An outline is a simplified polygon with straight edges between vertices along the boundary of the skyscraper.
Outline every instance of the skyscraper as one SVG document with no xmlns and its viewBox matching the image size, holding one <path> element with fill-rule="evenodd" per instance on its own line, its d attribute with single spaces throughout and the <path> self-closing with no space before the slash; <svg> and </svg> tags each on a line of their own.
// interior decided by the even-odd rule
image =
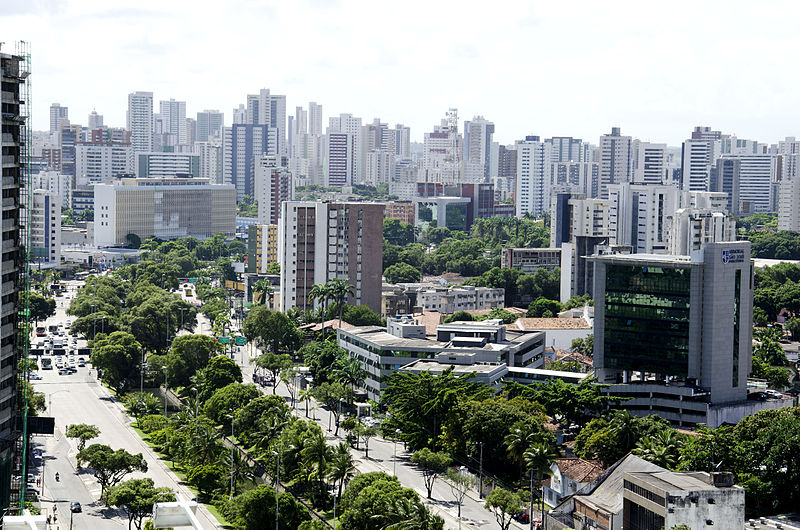
<svg viewBox="0 0 800 530">
<path fill-rule="evenodd" d="M 667 182 L 667 161 L 666 144 L 657 144 L 635 140 L 634 143 L 633 175 L 632 182 L 659 185 Z"/>
<path fill-rule="evenodd" d="M 271 94 L 269 89 L 261 89 L 258 94 L 247 95 L 247 123 L 254 125 L 266 125 L 277 130 L 278 150 L 278 154 L 286 155 L 286 95 L 275 95 Z"/>
<path fill-rule="evenodd" d="M 137 91 L 128 95 L 127 128 L 131 133 L 131 144 L 135 152 L 149 152 L 153 150 L 153 126 L 154 122 L 153 111 L 153 93 Z"/>
<path fill-rule="evenodd" d="M 223 182 L 227 184 L 233 184 L 237 191 L 237 200 L 241 200 L 244 195 L 252 195 L 254 190 L 254 170 L 256 162 L 264 155 L 277 155 L 279 142 L 277 129 L 264 125 L 242 124 L 234 124 L 233 127 L 224 127 L 223 152 Z"/>
<path fill-rule="evenodd" d="M 517 163 L 516 190 L 516 214 L 519 218 L 528 213 L 537 217 L 550 208 L 551 177 L 551 169 L 550 146 L 540 140 L 540 136 L 527 136 L 524 140 L 516 142 Z"/>
<path fill-rule="evenodd" d="M 308 119 L 308 133 L 312 135 L 321 136 L 323 133 L 322 125 L 323 121 L 323 106 L 314 102 L 309 102 Z"/>
<path fill-rule="evenodd" d="M 465 180 L 473 182 L 487 182 L 490 175 L 490 161 L 492 138 L 495 128 L 494 124 L 481 116 L 475 116 L 473 120 L 464 122 L 463 158 L 465 165 Z"/>
<path fill-rule="evenodd" d="M 381 312 L 381 296 L 384 205 L 371 203 L 335 203 L 288 201 L 281 204 L 282 211 L 279 226 L 278 256 L 281 273 L 281 291 L 280 302 L 282 312 L 297 306 L 302 310 L 315 308 L 314 302 L 308 298 L 314 284 L 323 284 L 335 278 L 343 280 L 353 286 L 353 294 L 348 296 L 344 302 L 350 305 L 366 305 L 376 312 Z"/>
<path fill-rule="evenodd" d="M 196 141 L 201 142 L 208 142 L 210 137 L 216 137 L 222 140 L 224 123 L 224 114 L 217 110 L 205 110 L 197 113 L 197 136 Z"/>
<path fill-rule="evenodd" d="M 62 106 L 58 103 L 52 103 L 50 107 L 50 133 L 58 133 L 60 129 L 59 120 L 68 119 L 68 107 Z"/>
<path fill-rule="evenodd" d="M 94 109 L 88 116 L 88 127 L 90 131 L 94 131 L 94 130 L 102 128 L 104 126 L 103 119 L 103 115 L 98 114 Z"/>
<path fill-rule="evenodd" d="M 163 128 L 162 133 L 167 133 L 174 136 L 178 145 L 187 145 L 186 112 L 186 102 L 171 99 L 164 101 L 160 101 L 159 110 L 159 114 L 163 123 Z"/>
<path fill-rule="evenodd" d="M 460 182 L 462 169 L 461 146 L 461 140 L 458 130 L 458 118 L 457 109 L 452 108 L 447 111 L 446 118 L 441 120 L 440 125 L 435 126 L 433 132 L 424 133 L 424 145 L 421 180 L 428 182 L 450 184 L 456 184 Z"/>
<path fill-rule="evenodd" d="M 599 170 L 600 198 L 608 197 L 607 185 L 632 181 L 632 141 L 630 136 L 622 136 L 619 127 L 613 127 L 611 133 L 600 137 L 600 166 Z"/>
<path fill-rule="evenodd" d="M 326 133 L 329 137 L 335 134 L 340 138 L 335 142 L 341 146 L 341 135 L 346 134 L 350 136 L 352 140 L 348 148 L 352 150 L 352 154 L 350 158 L 352 165 L 349 182 L 345 185 L 358 184 L 363 181 L 363 175 L 364 155 L 363 140 L 362 119 L 347 113 L 343 113 L 336 117 L 329 118 L 329 126 Z"/>
<path fill-rule="evenodd" d="M 254 197 L 258 202 L 258 219 L 260 225 L 277 225 L 280 215 L 280 206 L 282 202 L 293 200 L 294 194 L 294 187 L 291 174 L 283 164 L 285 157 L 277 156 L 262 156 L 257 162 L 255 173 L 255 186 Z"/>
<path fill-rule="evenodd" d="M 692 191 L 711 191 L 712 168 L 720 154 L 721 148 L 720 144 L 722 135 L 720 131 L 712 131 L 710 127 L 695 127 L 690 138 L 683 143 L 681 172 L 682 176 L 682 189 Z"/>
<path fill-rule="evenodd" d="M 325 160 L 326 186 L 333 187 L 349 186 L 356 183 L 354 172 L 355 162 L 354 135 L 344 132 L 330 132 L 326 135 L 327 145 Z"/>
</svg>

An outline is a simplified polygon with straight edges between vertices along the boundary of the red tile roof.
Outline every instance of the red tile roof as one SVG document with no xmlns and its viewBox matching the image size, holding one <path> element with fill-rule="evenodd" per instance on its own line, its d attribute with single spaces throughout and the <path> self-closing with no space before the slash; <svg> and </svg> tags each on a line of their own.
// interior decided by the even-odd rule
<svg viewBox="0 0 800 530">
<path fill-rule="evenodd" d="M 581 483 L 587 483 L 592 481 L 599 477 L 604 470 L 603 466 L 597 461 L 584 460 L 579 458 L 562 458 L 555 461 L 562 475 L 567 477 L 576 482 Z"/>
</svg>

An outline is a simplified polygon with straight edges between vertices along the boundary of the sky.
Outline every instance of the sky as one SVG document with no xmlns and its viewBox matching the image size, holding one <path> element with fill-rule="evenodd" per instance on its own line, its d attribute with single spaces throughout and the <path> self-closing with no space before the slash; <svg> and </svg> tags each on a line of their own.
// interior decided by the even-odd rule
<svg viewBox="0 0 800 530">
<path fill-rule="evenodd" d="M 323 127 L 329 116 L 350 112 L 367 123 L 377 117 L 391 125 L 402 123 L 411 127 L 412 140 L 421 141 L 451 106 L 458 108 L 461 121 L 480 115 L 495 123 L 495 140 L 507 144 L 528 135 L 578 137 L 594 143 L 613 126 L 643 140 L 679 145 L 696 125 L 707 125 L 739 137 L 773 143 L 787 136 L 800 136 L 800 71 L 798 67 L 800 2 L 794 1 L 551 1 L 408 0 L 391 2 L 332 0 L 136 0 L 0 0 L 2 52 L 14 52 L 14 41 L 23 40 L 31 45 L 33 121 L 35 130 L 47 130 L 51 102 L 68 106 L 71 122 L 86 125 L 88 113 L 95 108 L 109 126 L 124 126 L 128 92 L 153 91 L 156 101 L 172 98 L 187 101 L 187 118 L 204 109 L 221 109 L 230 125 L 232 109 L 263 87 L 287 96 L 287 115 L 312 100 L 323 105 Z"/>
</svg>

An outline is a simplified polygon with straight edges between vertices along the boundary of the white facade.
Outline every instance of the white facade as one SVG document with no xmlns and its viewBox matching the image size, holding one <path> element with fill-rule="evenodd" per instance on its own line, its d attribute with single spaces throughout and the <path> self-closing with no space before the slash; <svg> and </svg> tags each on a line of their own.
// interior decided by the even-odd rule
<svg viewBox="0 0 800 530">
<path fill-rule="evenodd" d="M 538 217 L 549 208 L 551 188 L 551 167 L 550 148 L 549 144 L 539 141 L 539 137 L 534 136 L 516 143 L 517 159 L 516 200 L 516 214 L 519 218 L 528 213 Z"/>
<path fill-rule="evenodd" d="M 42 171 L 37 174 L 31 176 L 32 181 L 31 188 L 36 189 L 48 190 L 52 194 L 60 198 L 60 208 L 72 208 L 72 179 L 68 176 L 56 171 Z"/>
<path fill-rule="evenodd" d="M 171 99 L 164 101 L 160 101 L 159 114 L 163 123 L 163 128 L 162 133 L 167 133 L 174 136 L 180 145 L 185 145 L 188 143 L 186 121 L 186 102 Z"/>
<path fill-rule="evenodd" d="M 680 208 L 672 216 L 669 234 L 668 253 L 674 255 L 691 255 L 693 251 L 701 250 L 707 243 L 730 241 L 736 241 L 735 220 L 722 212 L 708 209 Z"/>
<path fill-rule="evenodd" d="M 323 133 L 322 125 L 323 121 L 323 106 L 314 102 L 309 102 L 308 119 L 308 133 L 317 136 L 321 136 Z"/>
<path fill-rule="evenodd" d="M 472 121 L 464 121 L 463 159 L 465 163 L 465 175 L 467 172 L 466 167 L 470 168 L 470 176 L 467 180 L 471 182 L 487 182 L 490 176 L 490 169 L 492 137 L 495 129 L 494 124 L 486 119 L 482 116 L 475 116 Z"/>
<path fill-rule="evenodd" d="M 716 162 L 720 148 L 718 140 L 698 139 L 688 139 L 683 143 L 682 168 L 683 189 L 693 191 L 711 191 L 711 168 Z"/>
<path fill-rule="evenodd" d="M 627 184 L 608 185 L 608 194 L 610 207 L 609 216 L 609 244 L 628 245 L 633 246 L 633 253 L 667 253 L 668 218 L 680 207 L 680 192 L 676 187 L 670 186 Z"/>
<path fill-rule="evenodd" d="M 294 200 L 294 185 L 291 172 L 281 165 L 279 156 L 263 156 L 258 160 L 255 170 L 255 180 L 254 197 L 258 203 L 258 216 L 259 224 L 266 225 L 276 225 L 280 215 L 281 202 Z"/>
<path fill-rule="evenodd" d="M 376 186 L 380 184 L 390 182 L 393 171 L 394 156 L 390 151 L 378 150 L 374 150 L 366 153 L 366 161 L 364 182 L 371 185 Z"/>
<path fill-rule="evenodd" d="M 162 152 L 152 152 L 150 153 L 137 153 L 136 158 L 136 175 L 140 178 L 171 178 L 190 175 L 199 179 L 199 155 L 188 153 Z"/>
<path fill-rule="evenodd" d="M 425 311 L 437 311 L 441 313 L 450 314 L 460 311 L 487 309 L 493 309 L 499 307 L 504 307 L 505 293 L 504 288 L 498 288 L 463 286 L 465 287 L 424 290 L 417 293 L 417 305 L 421 306 Z"/>
<path fill-rule="evenodd" d="M 661 185 L 667 182 L 667 148 L 666 144 L 658 144 L 634 140 L 634 147 L 635 157 L 633 161 L 633 182 L 640 183 Z"/>
<path fill-rule="evenodd" d="M 795 178 L 785 179 L 779 183 L 778 204 L 778 230 L 800 231 L 800 176 Z"/>
<path fill-rule="evenodd" d="M 31 198 L 30 227 L 30 242 L 32 258 L 37 263 L 60 264 L 61 235 L 61 199 L 57 194 L 45 189 L 34 189 Z"/>
<path fill-rule="evenodd" d="M 600 163 L 599 172 L 600 186 L 599 193 L 601 198 L 608 198 L 608 185 L 632 181 L 633 153 L 632 140 L 630 136 L 622 136 L 618 127 L 613 127 L 611 134 L 600 136 Z"/>
<path fill-rule="evenodd" d="M 221 140 L 222 139 L 224 124 L 224 114 L 217 110 L 206 110 L 197 113 L 197 136 L 196 141 L 201 142 L 208 142 L 211 138 L 215 137 Z"/>
<path fill-rule="evenodd" d="M 260 89 L 259 94 L 247 96 L 247 123 L 259 125 L 268 125 L 269 127 L 277 129 L 277 154 L 287 154 L 286 137 L 286 95 L 275 95 L 271 94 L 269 89 Z"/>
<path fill-rule="evenodd" d="M 326 186 L 331 187 L 336 187 L 349 186 L 360 181 L 356 180 L 355 169 L 356 159 L 355 139 L 352 134 L 341 132 L 331 132 L 325 136 L 326 143 L 324 167 Z"/>
<path fill-rule="evenodd" d="M 362 121 L 361 118 L 355 117 L 351 114 L 341 114 L 337 117 L 331 117 L 329 120 L 329 126 L 327 130 L 327 135 L 329 138 L 333 135 L 339 135 L 340 140 L 342 134 L 348 134 L 351 138 L 350 142 L 352 146 L 346 148 L 353 152 L 349 156 L 352 166 L 350 174 L 352 179 L 346 184 L 341 185 L 357 184 L 362 182 L 364 178 L 363 169 L 364 164 L 363 135 Z M 329 157 L 336 156 L 329 148 L 328 153 Z M 331 159 L 327 165 L 331 166 Z M 337 143 L 341 146 L 341 141 Z"/>
<path fill-rule="evenodd" d="M 734 159 L 739 160 L 738 171 L 738 197 L 740 206 L 739 211 L 750 213 L 762 213 L 776 211 L 773 188 L 776 177 L 776 157 L 770 154 L 742 154 L 740 155 L 724 155 L 721 160 Z"/>
<path fill-rule="evenodd" d="M 434 131 L 430 133 L 425 133 L 424 138 L 421 180 L 427 182 L 438 182 L 448 184 L 459 184 L 462 170 L 461 157 L 461 141 L 458 131 L 458 118 L 456 109 L 450 109 L 447 114 L 447 118 L 441 120 L 441 124 L 434 127 Z"/>
<path fill-rule="evenodd" d="M 407 158 L 410 157 L 410 127 L 400 124 L 396 124 L 395 128 L 392 130 L 394 151 L 395 156 L 403 158 Z"/>
<path fill-rule="evenodd" d="M 134 150 L 132 144 L 112 143 L 78 143 L 75 148 L 76 158 L 76 185 L 88 185 L 105 182 L 120 176 L 133 174 L 135 170 L 135 161 Z"/>
<path fill-rule="evenodd" d="M 104 124 L 103 115 L 98 114 L 94 109 L 88 116 L 88 125 L 89 131 L 91 131 L 102 128 Z"/>
<path fill-rule="evenodd" d="M 189 236 L 204 240 L 218 233 L 232 237 L 235 232 L 236 200 L 235 187 L 228 185 L 210 185 L 205 179 L 149 179 L 121 179 L 111 184 L 99 184 L 94 186 L 94 242 L 97 247 L 125 245 L 127 234 L 135 234 L 142 240 L 152 237 L 171 239 Z"/>
<path fill-rule="evenodd" d="M 154 121 L 153 108 L 153 92 L 138 92 L 128 94 L 127 128 L 131 133 L 131 144 L 135 152 L 148 152 L 153 150 Z"/>
<path fill-rule="evenodd" d="M 50 107 L 50 134 L 58 134 L 60 130 L 60 120 L 68 120 L 68 107 L 62 106 L 58 103 L 52 103 Z"/>
<path fill-rule="evenodd" d="M 211 184 L 223 184 L 223 164 L 222 141 L 221 137 L 211 136 L 210 140 L 205 142 L 201 141 L 195 142 L 195 149 L 196 153 L 199 157 L 200 178 L 208 179 Z"/>
</svg>

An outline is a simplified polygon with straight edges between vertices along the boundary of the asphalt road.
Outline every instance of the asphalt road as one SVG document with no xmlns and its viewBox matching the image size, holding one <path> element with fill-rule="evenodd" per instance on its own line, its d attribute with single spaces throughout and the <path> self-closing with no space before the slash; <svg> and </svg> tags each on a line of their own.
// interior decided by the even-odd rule
<svg viewBox="0 0 800 530">
<path fill-rule="evenodd" d="M 59 375 L 57 370 L 39 370 L 42 380 L 33 381 L 35 390 L 45 394 L 49 409 L 46 414 L 56 417 L 56 435 L 52 437 L 40 436 L 35 440 L 43 445 L 45 466 L 45 485 L 43 497 L 52 503 L 53 498 L 57 499 L 59 519 L 63 521 L 62 514 L 69 516 L 69 501 L 78 500 L 84 507 L 84 514 L 76 514 L 73 522 L 76 529 L 112 528 L 127 527 L 127 517 L 114 511 L 105 512 L 114 515 L 112 519 L 105 520 L 101 517 L 100 488 L 92 474 L 77 471 L 75 459 L 77 452 L 76 441 L 62 436 L 68 424 L 83 423 L 96 425 L 101 430 L 101 436 L 87 443 L 104 443 L 115 449 L 121 448 L 135 454 L 142 453 L 148 465 L 147 473 L 134 473 L 125 478 L 140 478 L 146 476 L 152 479 L 157 487 L 167 487 L 187 498 L 195 496 L 189 489 L 179 483 L 178 479 L 130 427 L 128 418 L 123 408 L 95 378 L 96 372 L 89 367 L 79 369 L 75 375 Z M 198 510 L 198 517 L 205 529 L 221 528 L 204 507 Z M 63 322 L 66 317 L 63 306 L 59 304 L 56 315 L 47 322 Z M 58 470 L 61 482 L 56 483 L 53 476 Z M 42 507 L 48 507 L 48 502 L 43 502 Z"/>
</svg>

